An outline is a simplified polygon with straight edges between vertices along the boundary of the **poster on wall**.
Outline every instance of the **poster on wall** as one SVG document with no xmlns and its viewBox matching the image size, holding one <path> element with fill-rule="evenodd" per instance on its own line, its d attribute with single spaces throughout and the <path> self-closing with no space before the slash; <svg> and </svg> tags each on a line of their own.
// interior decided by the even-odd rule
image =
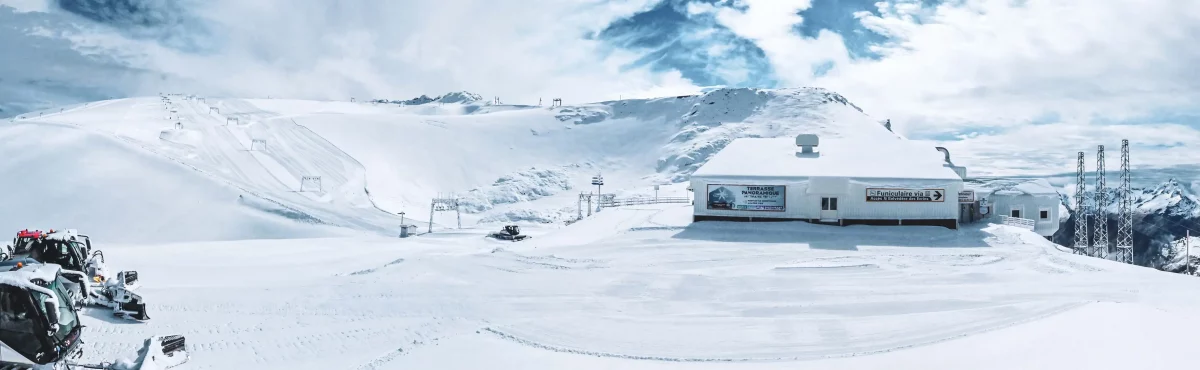
<svg viewBox="0 0 1200 370">
<path fill-rule="evenodd" d="M 780 185 L 738 185 L 708 184 L 707 189 L 708 194 L 707 205 L 708 210 L 758 211 L 767 211 L 782 212 L 786 210 L 786 186 Z"/>
<path fill-rule="evenodd" d="M 871 202 L 945 202 L 945 189 L 906 189 L 884 188 L 866 188 L 866 201 Z"/>
</svg>

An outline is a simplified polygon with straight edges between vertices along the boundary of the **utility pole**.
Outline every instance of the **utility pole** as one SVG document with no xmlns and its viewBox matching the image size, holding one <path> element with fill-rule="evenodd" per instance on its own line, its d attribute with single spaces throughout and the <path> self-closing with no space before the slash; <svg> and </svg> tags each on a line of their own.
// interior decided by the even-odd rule
<svg viewBox="0 0 1200 370">
<path fill-rule="evenodd" d="M 1185 247 L 1185 270 L 1188 275 L 1192 275 L 1190 264 L 1190 230 L 1186 230 L 1184 243 Z"/>
</svg>

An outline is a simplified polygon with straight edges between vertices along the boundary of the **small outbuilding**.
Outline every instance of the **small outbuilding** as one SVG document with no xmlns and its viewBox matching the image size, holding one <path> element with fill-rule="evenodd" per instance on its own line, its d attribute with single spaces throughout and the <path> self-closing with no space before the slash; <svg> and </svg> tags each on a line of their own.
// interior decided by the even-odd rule
<svg viewBox="0 0 1200 370">
<path fill-rule="evenodd" d="M 978 210 L 971 217 L 972 221 L 979 220 L 1000 223 L 1000 216 L 1031 220 L 1034 226 L 1033 231 L 1043 236 L 1053 236 L 1061 227 L 1060 216 L 1067 213 L 1060 194 L 1055 187 L 1045 179 L 979 179 L 965 182 L 966 192 L 974 198 L 972 209 Z"/>
<path fill-rule="evenodd" d="M 800 135 L 795 138 L 743 138 L 732 141 L 691 176 L 691 187 L 695 190 L 694 221 L 803 221 L 844 225 L 858 224 L 879 225 L 935 225 L 954 229 L 958 228 L 960 207 L 958 197 L 964 186 L 963 179 L 953 166 L 944 160 L 944 154 L 934 147 L 899 138 L 819 138 L 815 135 Z"/>
</svg>

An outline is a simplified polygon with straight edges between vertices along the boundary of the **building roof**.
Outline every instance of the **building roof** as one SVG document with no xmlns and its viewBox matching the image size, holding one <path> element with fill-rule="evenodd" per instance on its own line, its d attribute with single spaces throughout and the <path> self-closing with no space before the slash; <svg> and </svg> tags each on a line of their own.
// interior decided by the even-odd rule
<svg viewBox="0 0 1200 370">
<path fill-rule="evenodd" d="M 980 194 L 985 194 L 1024 195 L 1058 197 L 1059 193 L 1056 188 L 1045 179 L 1021 179 L 994 179 L 969 181 L 964 184 L 964 188 L 968 190 L 973 190 Z"/>
<path fill-rule="evenodd" d="M 691 175 L 695 178 L 763 178 L 780 179 L 818 177 L 839 177 L 863 179 L 963 180 L 950 168 L 945 166 L 944 154 L 932 147 L 899 138 L 883 140 L 876 139 L 827 138 L 821 136 L 817 155 L 796 154 L 801 149 L 795 145 L 795 138 L 743 138 L 734 140 Z"/>
</svg>

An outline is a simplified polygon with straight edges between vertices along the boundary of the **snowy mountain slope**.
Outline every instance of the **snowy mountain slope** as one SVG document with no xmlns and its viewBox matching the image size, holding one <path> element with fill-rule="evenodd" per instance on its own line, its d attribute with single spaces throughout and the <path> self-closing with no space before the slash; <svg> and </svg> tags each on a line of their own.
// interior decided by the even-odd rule
<svg viewBox="0 0 1200 370">
<path fill-rule="evenodd" d="M 262 110 L 274 112 L 308 128 L 350 154 L 367 168 L 367 182 L 373 198 L 383 208 L 393 212 L 422 206 L 439 193 L 486 193 L 489 185 L 507 178 L 539 177 L 550 170 L 557 179 L 527 193 L 539 198 L 557 194 L 555 209 L 573 202 L 565 193 L 577 186 L 586 186 L 591 175 L 602 171 L 611 190 L 641 187 L 656 183 L 681 181 L 733 138 L 787 136 L 803 132 L 834 136 L 866 136 L 890 140 L 898 137 L 834 93 L 816 88 L 771 90 L 749 89 L 717 89 L 705 95 L 616 101 L 563 107 L 537 107 L 482 104 L 410 103 L 349 106 L 343 103 L 301 103 L 283 100 L 246 100 Z M 474 203 L 505 203 L 503 198 Z"/>
<path fill-rule="evenodd" d="M 287 218 L 244 205 L 255 200 L 231 188 L 219 185 L 182 166 L 143 152 L 113 138 L 55 124 L 0 124 L 0 170 L 6 174 L 2 182 L 0 224 L 2 230 L 65 228 L 70 227 L 85 230 L 98 240 L 118 242 L 148 242 L 232 240 L 260 238 L 309 237 L 341 235 L 346 234 Z"/>
<path fill-rule="evenodd" d="M 51 110 L 19 116 L 16 122 L 65 124 L 127 141 L 168 159 L 185 164 L 218 183 L 232 186 L 263 200 L 252 205 L 278 208 L 280 213 L 322 224 L 393 235 L 399 212 L 406 212 L 408 222 L 423 220 L 431 198 L 454 193 L 463 198 L 464 225 L 485 222 L 561 223 L 578 213 L 575 193 L 590 190 L 590 177 L 602 172 L 606 180 L 605 192 L 643 192 L 652 184 L 680 182 L 734 138 L 788 136 L 804 132 L 830 137 L 854 136 L 897 141 L 898 137 L 837 94 L 822 89 L 800 88 L 796 89 L 716 89 L 703 95 L 616 101 L 561 107 L 514 106 L 480 102 L 474 93 L 451 93 L 421 104 L 396 104 L 306 101 L 275 99 L 198 99 L 177 95 L 96 102 L 62 111 Z M 321 192 L 300 192 L 302 177 L 320 176 Z M 433 220 L 439 225 L 454 226 L 459 221 L 453 213 L 440 213 Z"/>
<path fill-rule="evenodd" d="M 1122 369 L 1154 358 L 1152 368 L 1184 367 L 1189 358 L 1167 355 L 1191 348 L 1181 335 L 1197 330 L 1200 285 L 1190 278 L 1070 254 L 1030 232 L 1002 226 L 951 230 L 917 227 L 839 227 L 804 224 L 689 223 L 689 207 L 660 205 L 609 209 L 596 217 L 516 243 L 488 241 L 479 232 L 443 233 L 408 239 L 352 238 L 138 246 L 104 245 L 110 259 L 140 271 L 154 321 L 143 326 L 110 322 L 102 312 L 90 311 L 84 319 L 93 359 L 127 352 L 141 337 L 163 331 L 186 334 L 193 351 L 189 369 L 237 369 L 251 363 L 257 369 L 370 368 L 674 369 L 681 368 L 731 369 L 1058 368 L 1082 362 L 1095 369 Z M 1136 351 L 1095 351 L 1095 345 L 1133 337 Z M 1094 325 L 1104 317 L 1110 325 Z"/>
<path fill-rule="evenodd" d="M 208 105 L 176 96 L 172 98 L 139 98 L 100 102 L 73 110 L 19 119 L 18 123 L 66 125 L 127 142 L 134 147 L 193 169 L 209 182 L 232 187 L 245 193 L 244 205 L 311 223 L 392 234 L 399 221 L 398 217 L 376 209 L 371 204 L 362 181 L 363 169 L 354 160 L 306 130 L 289 122 L 274 125 L 248 121 L 243 125 L 227 125 L 227 117 L 211 113 Z M 323 191 L 298 192 L 301 178 L 311 172 L 321 173 Z M 263 132 L 262 138 L 273 139 L 261 150 L 250 151 L 251 139 Z"/>
</svg>

